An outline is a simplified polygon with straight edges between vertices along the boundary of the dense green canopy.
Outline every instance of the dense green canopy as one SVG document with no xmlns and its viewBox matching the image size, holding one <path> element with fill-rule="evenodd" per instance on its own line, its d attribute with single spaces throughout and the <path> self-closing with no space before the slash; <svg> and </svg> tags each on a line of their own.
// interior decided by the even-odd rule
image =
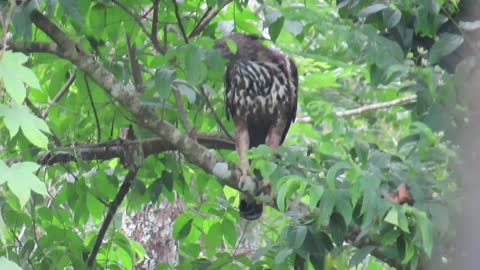
<svg viewBox="0 0 480 270">
<path fill-rule="evenodd" d="M 478 29 L 478 21 L 462 21 L 466 9 L 456 1 L 429 0 L 393 1 L 321 0 L 290 1 L 192 0 L 188 1 L 104 0 L 12 1 L 1 1 L 2 45 L 0 60 L 1 95 L 0 112 L 0 243 L 0 269 L 131 269 L 142 264 L 148 252 L 122 228 L 122 217 L 143 210 L 146 205 L 181 201 L 182 212 L 171 218 L 178 257 L 167 262 L 156 261 L 158 269 L 424 269 L 430 264 L 448 265 L 453 255 L 447 243 L 456 235 L 453 219 L 459 216 L 458 176 L 453 172 L 457 165 L 459 132 L 468 122 L 466 106 L 471 95 L 460 91 L 459 81 L 466 81 L 473 66 L 461 60 L 473 52 L 471 31 Z M 265 44 L 287 53 L 298 65 L 300 84 L 297 118 L 283 145 L 275 152 L 263 145 L 249 151 L 250 165 L 271 182 L 275 195 L 259 221 L 245 225 L 238 215 L 238 158 L 232 139 L 235 130 L 225 114 L 223 76 L 227 61 L 213 48 L 215 41 L 231 32 L 253 33 L 266 38 Z M 255 249 L 239 252 L 238 247 L 248 226 L 256 226 Z M 394 200 L 406 186 L 415 203 L 401 205 Z"/>
</svg>

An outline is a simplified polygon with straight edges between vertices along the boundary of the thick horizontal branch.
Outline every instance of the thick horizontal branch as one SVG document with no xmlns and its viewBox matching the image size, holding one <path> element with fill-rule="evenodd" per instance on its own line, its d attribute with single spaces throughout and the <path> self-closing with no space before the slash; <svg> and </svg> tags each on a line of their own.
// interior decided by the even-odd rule
<svg viewBox="0 0 480 270">
<path fill-rule="evenodd" d="M 138 145 L 141 147 L 144 157 L 160 153 L 166 151 L 176 150 L 175 148 L 168 144 L 160 137 L 156 137 L 154 138 L 139 140 L 127 141 L 120 139 L 113 140 L 96 144 L 79 144 L 68 147 L 59 148 L 42 154 L 38 161 L 39 164 L 44 165 L 51 165 L 59 163 L 64 163 L 81 160 L 87 161 L 96 160 L 107 160 L 115 158 L 119 158 L 124 159 L 131 155 L 129 148 L 130 149 L 136 149 L 132 146 Z M 204 133 L 200 133 L 195 137 L 199 143 L 210 149 L 235 149 L 235 145 L 233 141 L 219 136 L 215 134 Z"/>
</svg>

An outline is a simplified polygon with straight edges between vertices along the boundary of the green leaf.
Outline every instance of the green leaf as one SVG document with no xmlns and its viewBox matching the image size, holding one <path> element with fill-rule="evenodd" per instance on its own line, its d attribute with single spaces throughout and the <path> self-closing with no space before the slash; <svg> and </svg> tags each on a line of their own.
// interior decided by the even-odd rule
<svg viewBox="0 0 480 270">
<path fill-rule="evenodd" d="M 366 17 L 370 15 L 378 12 L 382 10 L 387 8 L 387 6 L 383 4 L 374 4 L 360 10 L 358 14 L 359 17 Z"/>
<path fill-rule="evenodd" d="M 226 39 L 226 44 L 231 53 L 235 55 L 237 51 L 237 44 L 231 39 Z"/>
<path fill-rule="evenodd" d="M 277 204 L 279 211 L 283 212 L 285 211 L 287 206 L 286 203 L 286 199 L 292 194 L 296 191 L 300 190 L 301 185 L 300 181 L 303 181 L 297 176 L 292 176 L 294 175 L 290 176 L 287 176 L 288 180 L 282 184 L 278 192 L 277 197 Z"/>
<path fill-rule="evenodd" d="M 321 254 L 317 255 L 318 254 L 313 254 L 309 256 L 310 260 L 310 261 L 313 266 L 315 270 L 324 270 L 325 268 L 325 255 Z"/>
<path fill-rule="evenodd" d="M 256 167 L 260 169 L 261 175 L 265 178 L 269 178 L 272 174 L 277 168 L 278 166 L 275 162 L 264 160 L 259 160 L 255 163 L 256 165 Z"/>
<path fill-rule="evenodd" d="M 195 86 L 201 83 L 205 78 L 207 74 L 207 70 L 205 65 L 202 61 L 201 51 L 199 47 L 191 45 L 187 45 L 185 49 L 185 66 L 186 80 L 191 84 Z"/>
<path fill-rule="evenodd" d="M 274 22 L 269 25 L 268 26 L 268 33 L 270 34 L 270 38 L 271 38 L 273 42 L 275 42 L 280 34 L 281 30 L 282 32 L 283 25 L 285 21 L 285 17 L 284 17 L 280 15 Z"/>
<path fill-rule="evenodd" d="M 335 189 L 335 185 L 336 177 L 346 169 L 352 168 L 351 167 L 349 163 L 345 161 L 342 161 L 337 163 L 334 166 L 330 167 L 327 173 L 327 183 L 330 189 L 333 190 Z"/>
<path fill-rule="evenodd" d="M 81 25 L 82 25 L 86 24 L 84 23 L 85 19 L 84 18 L 81 14 L 78 6 L 78 2 L 74 0 L 59 0 L 59 2 L 63 8 L 66 14 L 71 18 L 77 23 Z"/>
<path fill-rule="evenodd" d="M 320 224 L 325 225 L 327 224 L 334 208 L 336 199 L 335 198 L 335 192 L 331 190 L 327 189 L 326 189 L 321 199 L 320 206 L 320 212 L 317 221 Z"/>
<path fill-rule="evenodd" d="M 0 240 L 4 245 L 7 244 L 6 235 L 6 233 L 7 227 L 3 218 L 2 211 L 2 209 L 0 209 Z"/>
<path fill-rule="evenodd" d="M 402 13 L 400 10 L 396 9 L 395 10 L 389 9 L 385 9 L 383 12 L 383 20 L 386 28 L 394 28 L 399 23 L 401 19 Z"/>
<path fill-rule="evenodd" d="M 404 258 L 403 258 L 401 263 L 405 265 L 406 264 L 413 258 L 416 252 L 416 249 L 414 244 L 413 241 L 408 241 L 406 238 L 405 240 L 405 254 Z"/>
<path fill-rule="evenodd" d="M 101 219 L 103 215 L 104 206 L 94 195 L 89 192 L 87 192 L 86 197 L 87 208 L 90 213 L 94 218 Z"/>
<path fill-rule="evenodd" d="M 383 266 L 375 262 L 374 261 L 373 263 L 371 259 L 368 264 L 368 270 L 382 270 L 384 269 Z"/>
<path fill-rule="evenodd" d="M 399 211 L 398 207 L 397 206 L 393 206 L 388 213 L 384 220 L 389 223 L 394 225 L 398 227 L 403 231 L 407 233 L 409 233 L 408 220 L 406 216 L 403 212 L 404 211 Z"/>
<path fill-rule="evenodd" d="M 337 193 L 335 205 L 335 209 L 341 214 L 347 226 L 349 225 L 352 219 L 353 211 L 353 209 L 350 198 L 345 192 L 343 193 Z"/>
<path fill-rule="evenodd" d="M 309 206 L 311 210 L 315 209 L 324 192 L 324 190 L 323 186 L 315 185 L 314 185 L 310 187 L 307 192 L 309 195 L 310 196 L 309 201 Z"/>
<path fill-rule="evenodd" d="M 289 245 L 292 249 L 296 249 L 300 248 L 305 240 L 307 233 L 307 226 L 303 225 L 299 225 L 295 226 L 292 226 L 288 228 L 287 235 L 287 240 L 289 244 Z"/>
<path fill-rule="evenodd" d="M 222 222 L 222 229 L 223 235 L 226 241 L 232 246 L 233 246 L 236 244 L 237 240 L 237 234 L 235 226 L 232 221 L 228 220 L 229 219 L 224 219 Z"/>
<path fill-rule="evenodd" d="M 154 76 L 156 90 L 162 98 L 167 98 L 170 94 L 171 93 L 173 77 L 175 72 L 172 70 L 167 68 L 161 67 L 156 70 L 155 77 Z"/>
<path fill-rule="evenodd" d="M 368 255 L 374 250 L 374 247 L 372 246 L 367 246 L 357 250 L 351 258 L 350 260 L 350 264 L 351 266 L 355 266 L 362 262 L 366 257 Z"/>
<path fill-rule="evenodd" d="M 14 15 L 12 19 L 13 26 L 15 27 L 15 31 L 14 35 L 15 39 L 21 39 L 29 41 L 32 39 L 32 23 L 30 17 L 32 10 L 36 8 L 36 4 L 32 1 L 26 2 L 28 3 L 23 2 L 21 6 L 17 6 L 15 9 Z"/>
<path fill-rule="evenodd" d="M 276 265 L 283 263 L 287 257 L 291 254 L 292 254 L 293 250 L 289 248 L 285 247 L 278 252 L 275 257 L 275 264 L 278 264 Z"/>
<path fill-rule="evenodd" d="M 420 232 L 423 245 L 423 249 L 425 253 L 429 256 L 431 256 L 432 249 L 433 245 L 433 234 L 432 225 L 431 221 L 427 218 L 426 214 L 422 212 L 416 211 L 415 214 L 416 214 L 417 222 L 417 226 Z"/>
<path fill-rule="evenodd" d="M 384 221 L 385 221 L 396 226 L 400 225 L 399 224 L 398 217 L 398 211 L 396 207 L 392 207 L 390 211 L 389 211 L 387 215 L 384 219 Z"/>
<path fill-rule="evenodd" d="M 448 55 L 454 51 L 463 43 L 464 39 L 461 35 L 447 33 L 443 33 L 439 38 L 433 45 L 430 50 L 429 57 L 429 61 L 433 64 L 438 63 L 442 57 Z"/>
<path fill-rule="evenodd" d="M 329 227 L 330 229 L 333 241 L 335 242 L 337 246 L 342 246 L 343 243 L 345 238 L 345 234 L 347 230 L 347 226 L 342 216 L 335 212 L 331 215 Z"/>
<path fill-rule="evenodd" d="M 220 223 L 214 223 L 209 229 L 209 230 L 205 238 L 206 253 L 207 257 L 211 257 L 215 255 L 216 251 L 216 249 L 220 244 L 222 240 L 223 235 L 222 234 L 222 228 Z"/>
<path fill-rule="evenodd" d="M 16 53 L 9 51 L 5 51 L 2 58 L 0 60 L 0 79 L 3 81 L 6 91 L 13 100 L 18 104 L 22 104 L 26 96 L 26 89 L 24 83 L 32 87 L 36 88 L 40 88 L 39 82 L 36 76 L 31 69 L 27 68 L 22 64 L 28 61 L 28 57 L 21 53 Z"/>
<path fill-rule="evenodd" d="M 0 257 L 0 269 L 17 270 L 22 270 L 17 264 L 11 261 L 4 257 Z"/>
<path fill-rule="evenodd" d="M 336 81 L 338 80 L 338 76 L 339 75 L 334 72 L 328 71 L 323 71 L 319 72 L 315 72 L 311 74 L 310 74 L 306 77 L 305 78 L 302 84 L 303 87 L 311 88 L 315 89 L 327 87 L 338 87 L 341 85 Z"/>
<path fill-rule="evenodd" d="M 180 93 L 188 99 L 189 103 L 194 103 L 196 99 L 196 93 L 194 89 L 194 88 L 187 84 L 179 84 L 179 89 Z"/>
<path fill-rule="evenodd" d="M 424 135 L 427 140 L 430 144 L 434 144 L 437 140 L 436 136 L 435 135 L 429 127 L 425 124 L 421 122 L 414 122 L 411 126 L 416 128 L 416 130 L 420 131 L 422 135 Z"/>
<path fill-rule="evenodd" d="M 9 131 L 11 137 L 16 135 L 20 127 L 21 127 L 23 133 L 27 139 L 35 145 L 41 148 L 46 149 L 48 148 L 48 139 L 44 133 L 50 133 L 49 129 L 47 125 L 43 119 L 39 118 L 28 111 L 27 107 L 18 105 L 13 103 L 12 102 L 11 107 L 1 104 L 0 105 L 0 116 L 3 116 L 5 125 Z"/>
<path fill-rule="evenodd" d="M 47 191 L 44 183 L 34 174 L 31 172 L 38 170 L 39 166 L 38 164 L 31 162 L 22 162 L 13 164 L 5 174 L 1 176 L 3 178 L 0 182 L 6 181 L 9 187 L 18 199 L 20 204 L 20 207 L 23 208 L 27 202 L 30 197 L 32 191 L 42 195 L 47 195 Z M 4 164 L 2 164 L 1 167 L 5 168 Z"/>
<path fill-rule="evenodd" d="M 268 245 L 264 247 L 262 247 L 257 249 L 255 253 L 252 257 L 251 259 L 254 263 L 255 262 L 259 260 L 264 256 L 270 251 L 272 247 Z"/>
<path fill-rule="evenodd" d="M 176 218 L 174 227 L 173 228 L 173 237 L 177 240 L 181 240 L 185 238 L 190 232 L 192 225 L 193 219 L 190 214 L 185 213 L 180 215 Z"/>
<path fill-rule="evenodd" d="M 292 35 L 297 36 L 302 33 L 303 29 L 303 24 L 299 21 L 297 21 L 285 20 L 285 27 Z"/>
</svg>

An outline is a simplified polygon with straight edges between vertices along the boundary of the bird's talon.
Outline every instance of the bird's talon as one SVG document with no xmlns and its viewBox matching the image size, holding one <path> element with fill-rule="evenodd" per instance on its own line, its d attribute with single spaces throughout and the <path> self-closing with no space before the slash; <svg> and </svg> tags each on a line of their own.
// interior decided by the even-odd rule
<svg viewBox="0 0 480 270">
<path fill-rule="evenodd" d="M 250 176 L 246 175 L 242 175 L 240 178 L 239 183 L 239 187 L 241 191 L 253 193 L 253 192 L 255 189 L 256 185 L 254 181 L 252 180 Z"/>
<path fill-rule="evenodd" d="M 261 183 L 257 193 L 256 199 L 258 202 L 267 203 L 273 200 L 273 196 L 271 186 L 269 181 L 264 179 Z"/>
</svg>

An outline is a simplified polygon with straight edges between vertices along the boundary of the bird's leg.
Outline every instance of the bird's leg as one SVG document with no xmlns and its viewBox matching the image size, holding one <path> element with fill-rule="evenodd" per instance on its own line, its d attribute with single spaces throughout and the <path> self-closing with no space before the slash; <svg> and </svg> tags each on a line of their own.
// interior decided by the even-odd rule
<svg viewBox="0 0 480 270">
<path fill-rule="evenodd" d="M 286 127 L 286 121 L 277 121 L 282 124 L 275 125 L 271 127 L 267 135 L 266 140 L 266 144 L 272 149 L 274 153 L 277 148 L 281 143 L 283 133 Z M 266 202 L 271 201 L 273 196 L 269 179 L 263 179 L 260 184 L 258 191 L 259 196 L 258 200 Z"/>
<path fill-rule="evenodd" d="M 248 191 L 253 193 L 256 187 L 255 183 L 249 175 L 249 162 L 246 153 L 248 151 L 250 143 L 249 138 L 248 127 L 245 121 L 240 119 L 235 119 L 235 124 L 236 130 L 235 137 L 236 149 L 238 153 L 240 161 L 241 176 L 239 180 L 239 188 L 243 191 Z"/>
</svg>

